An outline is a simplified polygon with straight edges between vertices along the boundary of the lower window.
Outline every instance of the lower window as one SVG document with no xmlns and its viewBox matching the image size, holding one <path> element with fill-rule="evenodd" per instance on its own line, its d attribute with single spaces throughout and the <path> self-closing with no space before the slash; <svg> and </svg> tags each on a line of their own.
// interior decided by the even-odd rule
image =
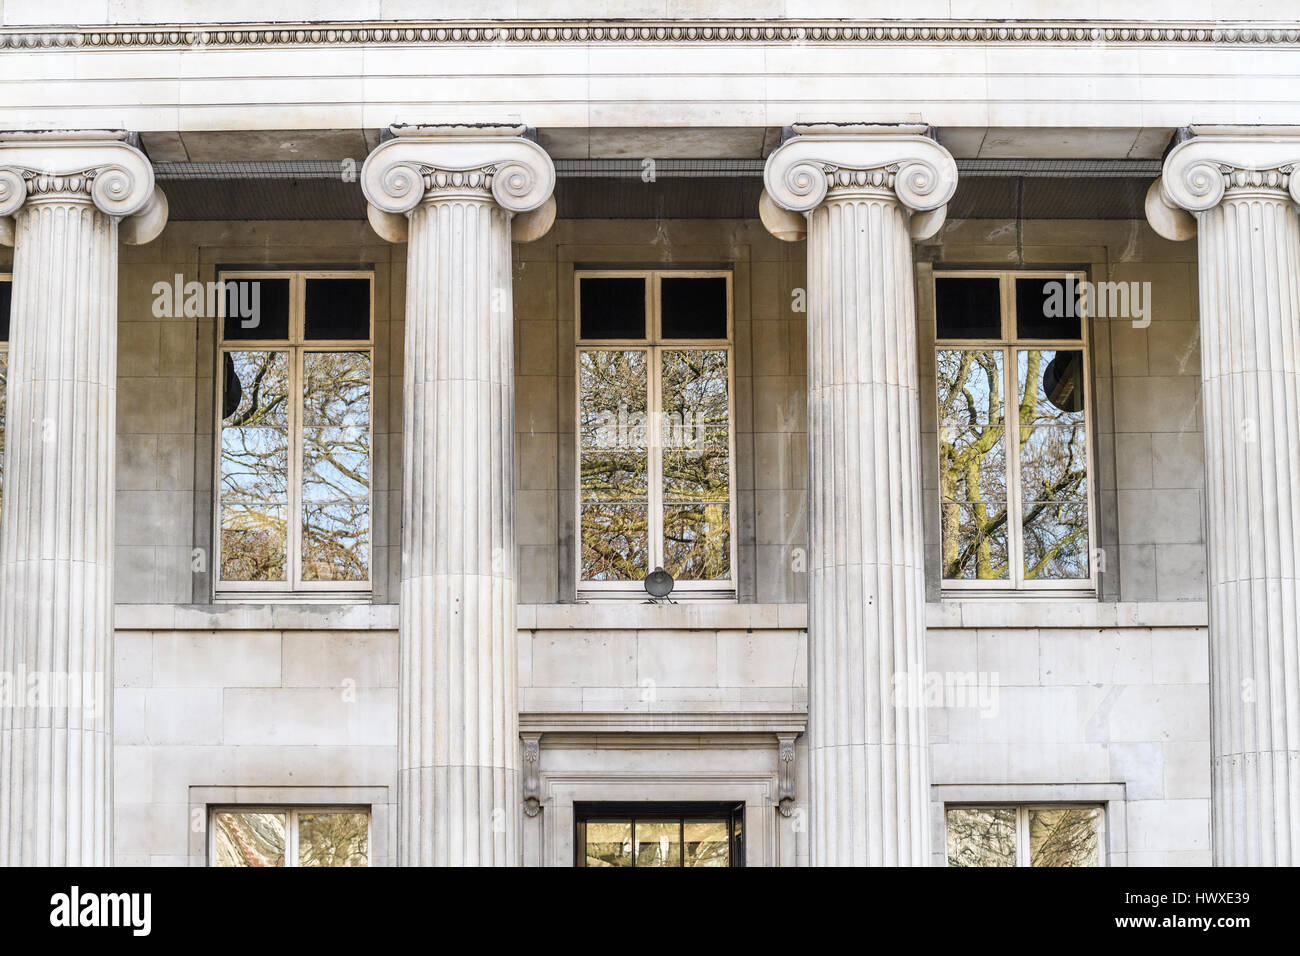
<svg viewBox="0 0 1300 956">
<path fill-rule="evenodd" d="M 668 804 L 641 803 L 637 804 L 575 804 L 575 865 L 581 867 L 744 867 L 743 826 L 744 804 Z"/>
<path fill-rule="evenodd" d="M 219 867 L 364 867 L 370 864 L 370 812 L 354 808 L 238 808 L 213 808 L 210 818 L 209 865 Z"/>
<path fill-rule="evenodd" d="M 1066 806 L 1062 805 L 1004 806 L 949 806 L 945 813 L 948 865 L 964 867 L 1094 867 L 1104 865 L 1104 809 L 1099 806 Z"/>
</svg>

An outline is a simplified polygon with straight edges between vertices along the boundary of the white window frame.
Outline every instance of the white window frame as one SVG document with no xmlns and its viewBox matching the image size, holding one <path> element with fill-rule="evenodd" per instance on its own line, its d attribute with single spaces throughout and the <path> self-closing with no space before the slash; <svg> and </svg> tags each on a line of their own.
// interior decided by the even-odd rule
<svg viewBox="0 0 1300 956">
<path fill-rule="evenodd" d="M 1015 833 L 1016 841 L 1016 867 L 1031 867 L 1030 839 L 1030 814 L 1034 811 L 1080 809 L 1100 811 L 1097 828 L 1098 868 L 1108 866 L 1107 844 L 1108 840 L 1107 828 L 1108 806 L 1104 803 L 1069 802 L 1055 803 L 1027 803 L 1019 804 L 1000 802 L 955 802 L 943 804 L 944 836 L 944 864 L 949 867 L 947 851 L 947 814 L 948 810 L 967 809 L 994 810 L 999 809 L 1011 809 L 1016 811 Z"/>
<path fill-rule="evenodd" d="M 255 279 L 290 279 L 288 339 L 248 339 L 224 340 L 224 320 L 216 318 L 218 342 L 217 352 L 213 477 L 213 580 L 216 597 L 227 600 L 254 598 L 365 600 L 373 593 L 376 546 L 374 412 L 375 391 L 374 304 L 374 271 L 366 270 L 222 270 L 216 281 Z M 365 351 L 370 362 L 370 394 L 368 423 L 370 458 L 368 576 L 365 581 L 302 581 L 302 518 L 301 513 L 303 437 L 303 360 L 306 352 Z M 221 528 L 221 447 L 223 420 L 224 356 L 230 351 L 277 351 L 288 352 L 290 401 L 288 426 L 290 449 L 288 473 L 286 579 L 274 582 L 222 581 Z M 305 340 L 305 290 L 307 279 L 364 278 L 370 281 L 369 327 L 366 340 Z"/>
<path fill-rule="evenodd" d="M 671 598 L 735 600 L 737 589 L 736 431 L 733 273 L 729 270 L 582 269 L 574 271 L 574 396 L 578 422 L 582 403 L 581 380 L 581 353 L 586 350 L 647 352 L 648 464 L 648 506 L 651 516 L 648 543 L 648 572 L 663 564 L 663 495 L 660 394 L 662 373 L 661 352 L 688 349 L 726 352 L 728 373 L 729 557 L 730 577 L 726 580 L 698 581 L 676 580 Z M 660 277 L 675 278 L 724 278 L 726 282 L 726 339 L 696 339 L 664 338 L 661 334 Z M 646 285 L 646 336 L 641 339 L 583 339 L 581 332 L 581 280 L 585 278 L 644 278 Z M 606 598 L 645 598 L 644 581 L 592 581 L 582 578 L 582 538 L 581 433 L 575 423 L 575 473 L 574 478 L 575 528 L 574 570 L 579 600 Z"/>
<path fill-rule="evenodd" d="M 1095 502 L 1096 496 L 1095 444 L 1088 303 L 1075 302 L 1080 311 L 1080 339 L 1020 339 L 1016 334 L 1016 280 L 1034 278 L 1087 281 L 1086 273 L 1070 270 L 935 270 L 932 278 L 997 278 L 1000 282 L 1000 339 L 941 339 L 938 334 L 937 296 L 931 297 L 936 306 L 932 317 L 935 363 L 935 384 L 929 399 L 935 411 L 935 437 L 936 469 L 942 458 L 942 427 L 938 419 L 937 356 L 940 351 L 1001 351 L 1003 355 L 1003 408 L 1007 490 L 1009 573 L 1006 580 L 947 579 L 940 554 L 938 567 L 942 592 L 960 592 L 963 598 L 980 591 L 1034 591 L 1050 597 L 1053 592 L 1078 598 L 1081 592 L 1096 592 L 1098 569 L 1094 557 L 1097 551 Z M 1009 396 L 1019 395 L 1017 352 L 1026 350 L 1083 352 L 1085 445 L 1087 476 L 1088 557 L 1089 577 L 1080 579 L 1025 579 L 1019 447 L 1012 454 L 1009 421 Z M 931 506 L 942 510 L 943 502 L 937 487 Z"/>
<path fill-rule="evenodd" d="M 286 814 L 285 851 L 285 868 L 300 868 L 298 855 L 299 845 L 299 814 L 347 813 L 352 814 L 364 813 L 367 820 L 366 849 L 367 869 L 373 865 L 373 814 L 371 806 L 301 805 L 290 806 L 262 805 L 209 805 L 208 812 L 207 867 L 216 868 L 216 839 L 217 829 L 215 818 L 220 813 L 265 813 Z"/>
</svg>

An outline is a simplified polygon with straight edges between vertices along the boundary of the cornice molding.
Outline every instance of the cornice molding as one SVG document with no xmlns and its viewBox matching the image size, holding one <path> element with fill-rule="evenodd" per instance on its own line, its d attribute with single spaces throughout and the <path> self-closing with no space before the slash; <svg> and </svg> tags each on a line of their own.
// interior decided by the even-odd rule
<svg viewBox="0 0 1300 956">
<path fill-rule="evenodd" d="M 485 45 L 559 43 L 685 43 L 752 42 L 910 44 L 916 43 L 1141 44 L 1213 44 L 1259 46 L 1300 46 L 1300 22 L 1123 21 L 1109 20 L 678 20 L 389 21 L 133 25 L 120 27 L 11 28 L 0 30 L 0 49 L 29 50 L 78 48 L 91 50 L 409 45 Z"/>
</svg>

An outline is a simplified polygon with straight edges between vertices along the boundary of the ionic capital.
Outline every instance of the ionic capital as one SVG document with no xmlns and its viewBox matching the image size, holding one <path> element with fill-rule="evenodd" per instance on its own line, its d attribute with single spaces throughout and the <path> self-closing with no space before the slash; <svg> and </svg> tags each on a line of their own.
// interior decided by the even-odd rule
<svg viewBox="0 0 1300 956">
<path fill-rule="evenodd" d="M 765 223 L 777 238 L 794 239 L 792 219 L 779 211 L 806 215 L 824 202 L 849 201 L 864 198 L 885 198 L 895 201 L 916 216 L 912 224 L 912 238 L 927 238 L 942 225 L 945 208 L 956 190 L 957 167 L 950 153 L 935 140 L 925 135 L 924 126 L 900 126 L 812 124 L 792 127 L 796 135 L 771 154 L 764 170 L 765 197 L 759 207 Z"/>
<path fill-rule="evenodd" d="M 49 203 L 67 202 L 93 204 L 99 211 L 123 222 L 122 239 L 139 245 L 155 238 L 167 222 L 167 199 L 155 184 L 153 166 L 142 152 L 127 141 L 125 133 L 113 131 L 0 132 L 0 217 L 16 217 L 24 208 Z M 0 235 L 9 235 L 10 229 L 0 229 Z"/>
<path fill-rule="evenodd" d="M 1173 148 L 1165 159 L 1161 176 L 1147 195 L 1147 219 L 1158 234 L 1176 240 L 1189 238 L 1196 233 L 1195 215 L 1211 210 L 1224 201 L 1253 200 L 1300 206 L 1300 127 L 1242 127 L 1192 127 L 1192 136 Z"/>
<path fill-rule="evenodd" d="M 370 208 L 369 219 L 381 236 L 392 241 L 405 241 L 406 225 L 402 220 L 422 202 L 462 200 L 492 201 L 516 216 L 534 214 L 525 219 L 527 238 L 536 238 L 547 230 L 537 228 L 541 216 L 547 229 L 554 216 L 553 193 L 556 172 L 548 153 L 535 143 L 523 137 L 525 127 L 509 125 L 444 125 L 440 126 L 392 126 L 393 137 L 372 151 L 362 167 L 361 185 Z"/>
</svg>

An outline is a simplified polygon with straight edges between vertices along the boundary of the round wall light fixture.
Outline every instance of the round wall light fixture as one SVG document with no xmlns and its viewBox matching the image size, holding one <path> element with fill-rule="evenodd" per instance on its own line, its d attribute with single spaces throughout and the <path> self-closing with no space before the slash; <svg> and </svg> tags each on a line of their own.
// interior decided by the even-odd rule
<svg viewBox="0 0 1300 956">
<path fill-rule="evenodd" d="M 645 589 L 654 601 L 664 601 L 671 593 L 675 584 L 673 576 L 667 572 L 662 567 L 658 567 L 643 580 Z"/>
</svg>

